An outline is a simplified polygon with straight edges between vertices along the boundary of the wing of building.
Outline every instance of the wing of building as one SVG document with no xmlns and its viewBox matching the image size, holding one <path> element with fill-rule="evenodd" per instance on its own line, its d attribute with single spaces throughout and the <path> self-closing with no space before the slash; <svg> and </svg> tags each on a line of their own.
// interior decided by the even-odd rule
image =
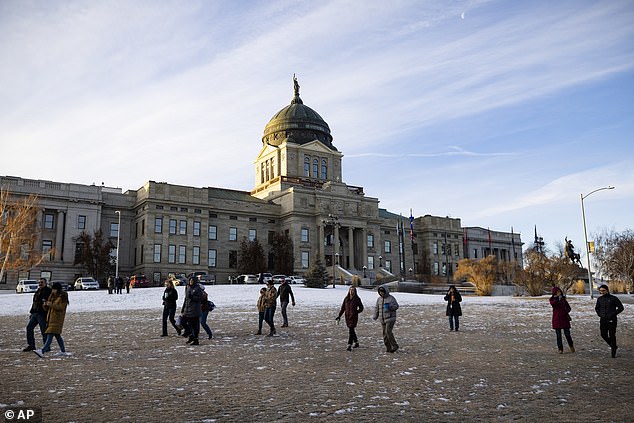
<svg viewBox="0 0 634 423">
<path fill-rule="evenodd" d="M 294 274 L 304 274 L 318 259 L 336 274 L 336 279 L 348 279 L 355 275 L 372 279 L 392 276 L 424 279 L 437 277 L 450 281 L 460 258 L 480 258 L 493 253 L 501 260 L 522 262 L 522 245 L 519 234 L 489 231 L 484 242 L 479 228 L 462 228 L 458 218 L 426 216 L 411 219 L 379 208 L 379 198 L 367 196 L 363 187 L 347 185 L 342 179 L 342 153 L 335 147 L 329 126 L 319 114 L 302 102 L 298 86 L 296 82 L 291 104 L 274 114 L 264 129 L 261 148 L 254 162 L 255 186 L 250 192 L 214 187 L 193 187 L 150 181 L 138 189 L 124 192 L 115 188 L 26 179 L 8 176 L 0 177 L 0 185 L 14 196 L 39 195 L 36 244 L 42 251 L 53 250 L 53 254 L 36 268 L 17 272 L 6 272 L 1 286 L 14 288 L 19 278 L 46 276 L 50 278 L 67 280 L 86 275 L 84 270 L 74 265 L 78 236 L 84 231 L 91 234 L 100 229 L 114 242 L 119 241 L 118 270 L 121 275 L 145 275 L 157 286 L 171 273 L 183 274 L 204 270 L 218 283 L 226 283 L 237 274 L 240 244 L 243 239 L 259 240 L 269 261 L 262 272 L 272 271 L 271 241 L 275 233 L 287 234 L 293 243 Z"/>
</svg>

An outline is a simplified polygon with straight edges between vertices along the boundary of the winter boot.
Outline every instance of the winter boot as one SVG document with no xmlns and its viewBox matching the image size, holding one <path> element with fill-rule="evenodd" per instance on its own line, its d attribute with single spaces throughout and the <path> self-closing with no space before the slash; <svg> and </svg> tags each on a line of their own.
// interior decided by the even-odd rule
<svg viewBox="0 0 634 423">
<path fill-rule="evenodd" d="M 350 344 L 348 345 L 346 350 L 348 351 L 352 351 L 352 345 Z"/>
<path fill-rule="evenodd" d="M 191 345 L 199 345 L 199 341 L 198 338 L 194 338 L 192 342 L 191 341 Z"/>
<path fill-rule="evenodd" d="M 353 348 L 359 348 L 359 343 L 357 342 L 355 342 Z"/>
<path fill-rule="evenodd" d="M 558 353 L 561 354 L 563 354 L 563 349 L 558 349 Z"/>
</svg>

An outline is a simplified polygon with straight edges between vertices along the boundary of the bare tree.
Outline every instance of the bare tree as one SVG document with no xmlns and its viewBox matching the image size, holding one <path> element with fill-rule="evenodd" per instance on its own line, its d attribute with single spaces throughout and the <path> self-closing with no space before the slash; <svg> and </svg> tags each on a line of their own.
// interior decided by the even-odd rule
<svg viewBox="0 0 634 423">
<path fill-rule="evenodd" d="M 98 281 L 102 281 L 108 273 L 113 271 L 112 251 L 116 246 L 102 234 L 104 233 L 99 229 L 92 236 L 85 231 L 80 234 L 76 240 L 77 249 L 75 256 L 74 265 L 80 265 L 84 267 L 86 271 Z"/>
<path fill-rule="evenodd" d="M 599 269 L 612 280 L 624 282 L 628 293 L 632 292 L 634 288 L 634 231 L 628 230 L 621 233 L 617 233 L 613 231 L 605 231 L 595 237 L 595 256 Z"/>
<path fill-rule="evenodd" d="M 26 270 L 31 269 L 50 257 L 54 252 L 53 248 L 44 252 L 36 244 L 36 223 L 38 201 L 37 196 L 30 195 L 25 197 L 12 196 L 8 189 L 0 187 L 0 281 L 4 278 L 5 271 L 14 270 Z"/>
</svg>

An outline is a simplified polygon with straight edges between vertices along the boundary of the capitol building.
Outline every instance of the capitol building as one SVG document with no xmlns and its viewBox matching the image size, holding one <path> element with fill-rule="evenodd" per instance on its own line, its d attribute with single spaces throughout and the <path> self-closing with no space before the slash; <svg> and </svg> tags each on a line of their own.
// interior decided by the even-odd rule
<svg viewBox="0 0 634 423">
<path fill-rule="evenodd" d="M 238 274 L 240 245 L 243 239 L 259 240 L 269 261 L 264 272 L 272 271 L 271 240 L 275 234 L 286 234 L 293 243 L 294 274 L 303 275 L 318 259 L 341 279 L 349 279 L 354 274 L 371 280 L 391 276 L 451 282 L 458 262 L 462 258 L 481 258 L 493 253 L 498 260 L 522 262 L 522 243 L 519 234 L 495 231 L 479 227 L 462 227 L 460 219 L 426 215 L 410 219 L 379 207 L 379 199 L 368 194 L 365 187 L 347 185 L 343 180 L 343 155 L 334 143 L 329 125 L 316 111 L 303 104 L 296 79 L 290 104 L 276 112 L 264 128 L 259 152 L 254 162 L 254 187 L 250 192 L 225 188 L 183 186 L 149 180 L 139 189 L 122 192 L 120 188 L 0 176 L 0 185 L 14 196 L 36 194 L 38 199 L 36 246 L 55 252 L 36 268 L 18 272 L 8 271 L 0 283 L 0 288 L 14 288 L 19 279 L 44 277 L 72 282 L 78 276 L 87 276 L 84 269 L 73 264 L 79 235 L 84 231 L 91 234 L 100 229 L 114 242 L 119 241 L 119 273 L 125 276 L 144 275 L 158 286 L 171 273 L 207 272 L 217 283 L 226 283 Z"/>
</svg>

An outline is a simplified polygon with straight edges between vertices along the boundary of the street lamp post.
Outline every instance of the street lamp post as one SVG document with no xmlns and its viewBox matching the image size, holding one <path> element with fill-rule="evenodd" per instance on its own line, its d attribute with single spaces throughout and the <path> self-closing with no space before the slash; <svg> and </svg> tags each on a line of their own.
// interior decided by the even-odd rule
<svg viewBox="0 0 634 423">
<path fill-rule="evenodd" d="M 604 190 L 610 190 L 615 188 L 612 186 L 608 186 L 606 187 L 598 188 L 585 195 L 581 194 L 581 199 L 582 217 L 584 233 L 585 244 L 586 250 L 587 266 L 588 278 L 589 284 L 590 298 L 593 299 L 593 284 L 591 270 L 590 254 L 590 250 L 587 235 L 586 223 L 585 214 L 584 203 L 584 199 L 588 197 L 592 194 L 599 191 Z"/>
<path fill-rule="evenodd" d="M 335 288 L 335 271 L 336 267 L 334 266 L 338 265 L 339 257 L 339 253 L 335 253 L 335 258 L 333 261 L 333 288 Z"/>
<path fill-rule="evenodd" d="M 368 267 L 364 265 L 363 268 L 363 274 L 364 280 L 367 276 L 366 274 L 367 268 Z"/>
<path fill-rule="evenodd" d="M 115 281 L 118 277 L 119 261 L 119 253 L 120 233 L 121 213 L 119 210 L 114 211 L 118 216 L 117 236 L 116 249 L 116 258 L 115 277 Z"/>
<path fill-rule="evenodd" d="M 332 226 L 332 270 L 332 278 L 333 276 L 332 284 L 335 289 L 335 270 L 336 262 L 338 259 L 339 254 L 336 252 L 337 248 L 336 243 L 339 241 L 335 239 L 335 230 L 339 225 L 338 216 L 332 214 L 328 214 L 327 219 L 323 219 L 322 223 L 325 227 Z"/>
<path fill-rule="evenodd" d="M 379 266 L 381 269 L 382 265 L 382 260 L 383 258 L 381 254 L 379 257 Z"/>
</svg>

